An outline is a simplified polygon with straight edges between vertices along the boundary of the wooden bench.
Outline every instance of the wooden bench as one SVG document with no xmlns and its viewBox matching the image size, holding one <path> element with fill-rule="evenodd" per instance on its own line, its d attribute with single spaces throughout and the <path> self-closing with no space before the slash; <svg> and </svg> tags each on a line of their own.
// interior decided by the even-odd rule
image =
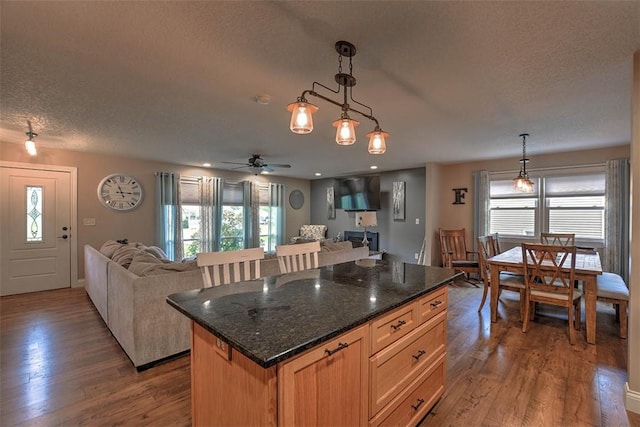
<svg viewBox="0 0 640 427">
<path fill-rule="evenodd" d="M 597 300 L 605 302 L 612 303 L 616 311 L 616 321 L 620 322 L 620 338 L 627 339 L 627 309 L 629 298 L 629 290 L 621 277 L 616 273 L 603 272 L 603 274 L 597 277 Z"/>
</svg>

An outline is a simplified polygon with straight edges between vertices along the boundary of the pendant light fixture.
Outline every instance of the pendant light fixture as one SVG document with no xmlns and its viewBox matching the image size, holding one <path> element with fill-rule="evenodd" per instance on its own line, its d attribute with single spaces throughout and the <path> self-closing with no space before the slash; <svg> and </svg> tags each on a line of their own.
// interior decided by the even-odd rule
<svg viewBox="0 0 640 427">
<path fill-rule="evenodd" d="M 373 131 L 367 134 L 369 141 L 368 151 L 372 154 L 383 154 L 386 150 L 386 138 L 390 135 L 381 129 L 377 120 L 373 115 L 372 109 L 368 106 L 357 101 L 353 98 L 352 89 L 356 84 L 356 79 L 352 73 L 352 58 L 357 53 L 354 45 L 346 41 L 338 41 L 334 46 L 339 55 L 338 60 L 338 72 L 335 76 L 335 80 L 338 84 L 337 91 L 314 81 L 311 89 L 305 90 L 297 100 L 287 106 L 287 110 L 291 112 L 290 130 L 297 134 L 309 134 L 313 129 L 313 119 L 312 115 L 318 111 L 318 107 L 308 102 L 305 96 L 310 95 L 324 100 L 341 108 L 342 112 L 340 118 L 334 121 L 332 125 L 336 128 L 336 142 L 340 145 L 350 145 L 356 142 L 355 128 L 360 123 L 349 116 L 349 112 L 354 112 L 376 123 Z M 316 92 L 316 85 L 330 91 L 335 94 L 343 93 L 343 103 L 338 102 Z M 342 72 L 343 57 L 349 58 L 349 74 Z M 368 110 L 363 112 L 349 104 L 348 100 Z"/>
<path fill-rule="evenodd" d="M 25 142 L 25 148 L 28 154 L 32 156 L 36 156 L 37 155 L 37 151 L 35 143 L 35 138 L 38 134 L 34 132 L 33 132 L 31 124 L 29 120 L 27 120 L 28 128 L 28 132 L 27 130 L 26 134 L 28 138 Z"/>
<path fill-rule="evenodd" d="M 526 156 L 526 139 L 530 134 L 524 133 L 519 135 L 522 139 L 522 149 L 523 151 L 522 158 L 520 161 L 521 165 L 519 174 L 513 181 L 513 186 L 515 190 L 526 193 L 532 193 L 534 190 L 534 184 L 529 178 L 528 174 L 526 170 L 526 165 L 529 160 Z"/>
</svg>

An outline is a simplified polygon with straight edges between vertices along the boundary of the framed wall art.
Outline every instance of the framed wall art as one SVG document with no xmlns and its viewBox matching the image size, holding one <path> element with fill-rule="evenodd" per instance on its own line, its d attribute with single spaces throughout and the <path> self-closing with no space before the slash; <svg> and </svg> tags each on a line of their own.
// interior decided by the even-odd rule
<svg viewBox="0 0 640 427">
<path fill-rule="evenodd" d="M 393 182 L 392 194 L 393 204 L 393 220 L 405 220 L 405 181 L 399 181 L 397 182 Z"/>
<path fill-rule="evenodd" d="M 336 215 L 335 209 L 334 192 L 334 187 L 330 186 L 332 187 L 327 187 L 326 191 L 327 207 L 327 218 L 330 219 L 335 219 Z"/>
</svg>

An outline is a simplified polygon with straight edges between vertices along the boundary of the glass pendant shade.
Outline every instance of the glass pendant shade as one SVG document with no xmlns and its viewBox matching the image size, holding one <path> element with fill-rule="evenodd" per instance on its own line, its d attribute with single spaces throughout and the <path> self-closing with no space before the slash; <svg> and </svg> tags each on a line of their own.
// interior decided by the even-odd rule
<svg viewBox="0 0 640 427">
<path fill-rule="evenodd" d="M 333 126 L 337 128 L 336 137 L 336 142 L 340 145 L 350 145 L 356 143 L 355 127 L 359 125 L 359 122 L 351 119 L 347 116 L 337 120 L 333 122 Z"/>
<path fill-rule="evenodd" d="M 529 179 L 527 175 L 523 175 L 522 172 L 513 181 L 513 188 L 517 191 L 527 193 L 532 193 L 534 190 L 534 186 L 533 182 Z"/>
<path fill-rule="evenodd" d="M 376 128 L 377 129 L 367 135 L 369 138 L 368 152 L 371 154 L 382 154 L 386 152 L 386 147 L 385 138 L 389 136 L 388 133 Z"/>
<path fill-rule="evenodd" d="M 290 124 L 290 129 L 293 133 L 300 134 L 309 134 L 313 129 L 313 121 L 312 114 L 318 111 L 318 108 L 314 105 L 303 101 L 300 101 L 289 104 L 286 109 L 292 113 Z"/>
<path fill-rule="evenodd" d="M 37 155 L 37 151 L 35 143 L 32 139 L 28 139 L 30 140 L 25 141 L 25 148 L 29 155 L 33 156 Z"/>
</svg>

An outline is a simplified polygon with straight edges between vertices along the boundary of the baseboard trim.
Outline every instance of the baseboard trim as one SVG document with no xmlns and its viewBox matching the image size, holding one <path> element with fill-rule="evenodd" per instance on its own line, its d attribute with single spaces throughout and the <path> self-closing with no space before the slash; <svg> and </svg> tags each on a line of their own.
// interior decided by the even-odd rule
<svg viewBox="0 0 640 427">
<path fill-rule="evenodd" d="M 629 384 L 627 381 L 624 388 L 625 406 L 628 411 L 640 414 L 640 392 L 634 391 L 629 388 Z"/>
<path fill-rule="evenodd" d="M 84 278 L 82 279 L 78 279 L 76 283 L 71 286 L 73 288 L 85 287 L 85 280 Z"/>
</svg>

